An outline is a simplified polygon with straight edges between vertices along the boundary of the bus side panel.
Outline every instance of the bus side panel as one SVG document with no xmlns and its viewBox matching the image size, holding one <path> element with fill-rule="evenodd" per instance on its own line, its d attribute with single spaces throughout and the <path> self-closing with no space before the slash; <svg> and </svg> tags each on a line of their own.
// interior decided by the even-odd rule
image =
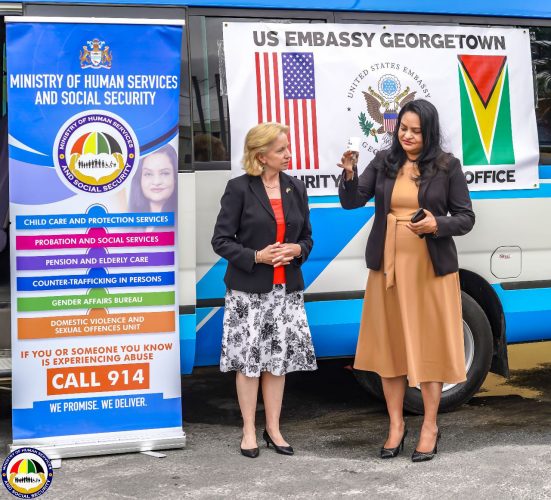
<svg viewBox="0 0 551 500">
<path fill-rule="evenodd" d="M 196 314 L 179 314 L 179 326 L 180 352 L 181 374 L 191 374 L 195 363 L 196 351 Z"/>
<path fill-rule="evenodd" d="M 549 168 L 542 165 L 540 169 L 540 185 L 538 189 L 526 190 L 472 192 L 473 206 L 476 216 L 476 223 L 472 232 L 467 235 L 456 239 L 461 267 L 474 272 L 485 279 L 494 289 L 501 303 L 505 317 L 507 343 L 547 340 L 551 339 L 551 225 L 545 222 L 545 214 L 551 213 L 551 182 Z M 519 267 L 512 266 L 510 273 L 501 274 L 493 267 L 502 247 L 519 247 L 521 258 Z"/>
<path fill-rule="evenodd" d="M 314 237 L 314 247 L 303 269 L 306 288 L 306 307 L 317 357 L 351 356 L 355 351 L 362 300 L 356 296 L 364 290 L 367 274 L 363 258 L 366 231 L 369 227 L 374 210 L 373 205 L 355 211 L 343 211 L 336 196 L 310 198 L 312 228 Z M 223 278 L 228 263 L 212 252 L 210 240 L 219 208 L 219 201 L 229 177 L 229 171 L 197 172 L 197 189 L 201 194 L 197 198 L 198 227 L 197 236 L 197 296 L 200 306 L 206 302 L 211 307 L 197 307 L 197 338 L 195 366 L 218 365 L 222 333 L 224 285 Z M 355 299 L 349 300 L 328 300 L 323 294 L 355 290 Z M 357 263 L 356 254 L 361 255 L 359 273 Z M 322 274 L 329 278 L 317 283 Z M 341 259 L 337 257 L 347 248 Z"/>
<path fill-rule="evenodd" d="M 515 343 L 531 341 L 551 340 L 551 288 L 542 288 L 511 290 L 506 290 L 500 285 L 494 285 L 494 289 L 498 295 L 502 303 L 505 315 L 507 330 L 507 339 L 508 343 Z"/>
<path fill-rule="evenodd" d="M 195 366 L 217 365 L 219 361 L 222 335 L 223 301 L 225 290 L 223 279 L 226 268 L 226 262 L 213 252 L 211 240 L 215 223 L 220 207 L 220 200 L 231 175 L 230 171 L 222 170 L 220 171 L 197 171 L 195 175 L 198 195 L 196 199 L 197 222 L 196 235 L 197 240 L 196 257 L 196 293 L 197 297 L 196 322 L 196 343 Z"/>
<path fill-rule="evenodd" d="M 180 307 L 180 314 L 178 320 L 180 348 L 181 374 L 188 374 L 192 372 L 195 360 L 195 342 L 196 332 L 195 328 L 196 280 L 196 220 L 195 187 L 195 175 L 191 173 L 178 173 L 178 188 L 179 192 L 178 203 L 178 264 L 179 274 L 178 303 Z"/>
</svg>

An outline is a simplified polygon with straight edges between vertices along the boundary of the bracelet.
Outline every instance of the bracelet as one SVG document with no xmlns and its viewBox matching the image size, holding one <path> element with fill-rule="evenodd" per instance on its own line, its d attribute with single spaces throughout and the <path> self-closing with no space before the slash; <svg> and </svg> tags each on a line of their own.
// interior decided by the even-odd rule
<svg viewBox="0 0 551 500">
<path fill-rule="evenodd" d="M 259 252 L 255 250 L 254 253 L 254 263 L 257 264 L 258 264 L 257 257 L 257 253 Z"/>
</svg>

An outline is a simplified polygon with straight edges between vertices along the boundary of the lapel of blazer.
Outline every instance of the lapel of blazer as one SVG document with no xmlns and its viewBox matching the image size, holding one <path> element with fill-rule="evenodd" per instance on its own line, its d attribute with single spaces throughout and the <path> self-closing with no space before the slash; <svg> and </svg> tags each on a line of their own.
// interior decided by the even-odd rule
<svg viewBox="0 0 551 500">
<path fill-rule="evenodd" d="M 256 196 L 263 207 L 272 217 L 275 221 L 275 216 L 265 189 L 262 183 L 262 180 L 260 176 L 250 176 L 250 187 L 254 194 Z"/>
<path fill-rule="evenodd" d="M 283 210 L 284 214 L 284 218 L 287 220 L 289 214 L 292 206 L 294 193 L 294 189 L 291 181 L 288 175 L 280 172 L 280 184 L 282 203 Z"/>
<path fill-rule="evenodd" d="M 390 178 L 385 175 L 384 182 L 384 203 L 385 215 L 389 214 L 390 210 L 391 200 L 393 189 L 396 179 Z"/>
<path fill-rule="evenodd" d="M 422 208 L 426 208 L 425 203 L 425 195 L 428 187 L 434 176 L 430 177 L 430 178 L 421 180 L 418 193 L 418 199 L 419 207 Z"/>
</svg>

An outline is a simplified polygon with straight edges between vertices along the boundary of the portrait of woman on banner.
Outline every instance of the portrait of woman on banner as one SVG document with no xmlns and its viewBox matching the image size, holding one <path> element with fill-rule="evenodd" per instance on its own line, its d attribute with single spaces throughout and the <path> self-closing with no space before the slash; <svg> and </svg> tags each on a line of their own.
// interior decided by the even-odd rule
<svg viewBox="0 0 551 500">
<path fill-rule="evenodd" d="M 177 177 L 178 159 L 177 152 L 169 143 L 161 148 L 141 158 L 135 175 L 132 180 L 129 201 L 129 211 L 138 213 L 143 212 L 177 212 Z"/>
</svg>

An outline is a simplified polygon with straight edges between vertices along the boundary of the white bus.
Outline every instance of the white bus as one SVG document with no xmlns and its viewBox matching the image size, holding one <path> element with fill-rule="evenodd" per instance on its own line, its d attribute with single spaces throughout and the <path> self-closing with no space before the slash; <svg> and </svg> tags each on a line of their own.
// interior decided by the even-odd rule
<svg viewBox="0 0 551 500">
<path fill-rule="evenodd" d="M 339 23 L 499 26 L 521 27 L 530 30 L 537 120 L 540 148 L 539 185 L 538 189 L 471 192 L 478 223 L 469 235 L 457 239 L 463 300 L 465 352 L 468 382 L 445 387 L 440 410 L 450 410 L 469 399 L 480 387 L 489 371 L 508 377 L 507 344 L 551 340 L 551 225 L 546 220 L 551 211 L 551 2 L 520 2 L 512 0 L 473 3 L 409 2 L 402 0 L 376 5 L 366 0 L 352 1 L 320 0 L 309 7 L 297 0 L 164 0 L 162 6 L 149 6 L 146 1 L 134 0 L 133 6 L 90 0 L 83 4 L 62 0 L 54 4 L 38 1 L 31 3 L 6 1 L 0 7 L 2 15 L 185 19 L 187 27 L 183 53 L 180 125 L 180 216 L 180 325 L 182 374 L 190 374 L 195 366 L 218 365 L 222 332 L 225 262 L 213 253 L 210 241 L 220 199 L 230 175 L 231 120 L 224 80 L 223 22 Z M 303 269 L 306 285 L 305 297 L 317 358 L 350 357 L 354 356 L 367 273 L 364 261 L 365 242 L 371 226 L 373 203 L 351 213 L 340 208 L 337 196 L 311 196 L 310 203 L 315 248 Z M 9 357 L 9 260 L 4 249 L 1 254 L 0 343 L 5 362 Z M 382 396 L 379 377 L 369 372 L 355 372 L 360 385 L 373 394 Z M 412 412 L 423 412 L 420 391 L 409 387 L 404 406 Z M 338 236 L 327 229 L 339 227 Z M 0 224 L 5 218 L 5 213 L 0 213 Z"/>
</svg>

